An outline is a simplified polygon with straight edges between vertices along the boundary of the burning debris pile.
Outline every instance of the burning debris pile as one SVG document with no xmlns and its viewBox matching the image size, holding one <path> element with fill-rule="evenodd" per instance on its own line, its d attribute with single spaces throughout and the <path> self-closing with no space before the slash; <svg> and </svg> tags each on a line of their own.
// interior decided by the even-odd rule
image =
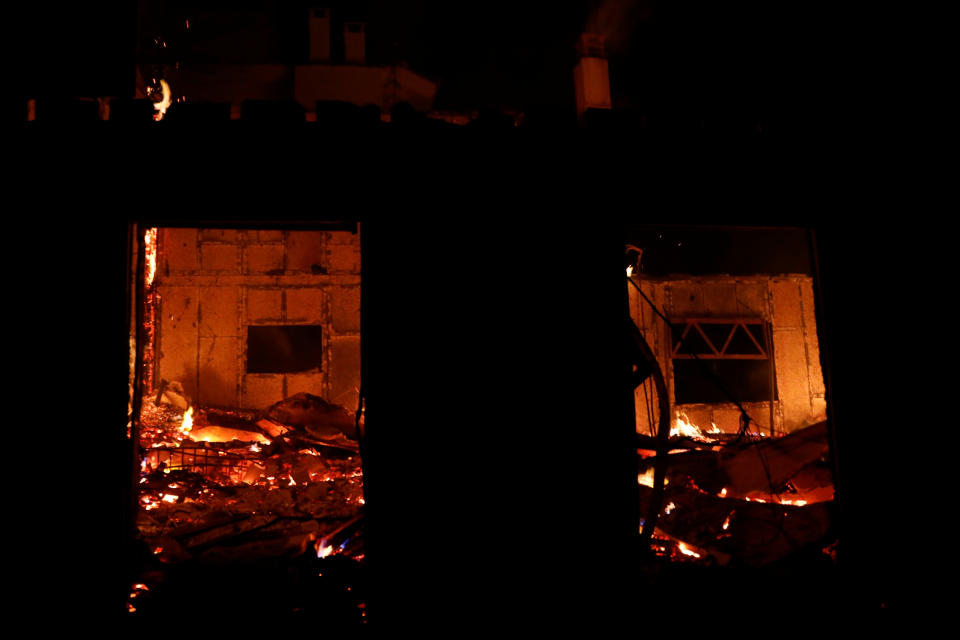
<svg viewBox="0 0 960 640">
<path fill-rule="evenodd" d="M 141 470 L 137 526 L 140 536 L 162 563 L 172 564 L 193 560 L 212 563 L 297 556 L 312 548 L 321 557 L 336 554 L 362 560 L 362 478 L 355 420 L 347 411 L 304 392 L 287 399 L 261 413 L 178 407 L 176 388 L 169 388 L 158 393 L 156 402 L 144 402 L 141 414 Z"/>
<path fill-rule="evenodd" d="M 657 495 L 655 476 L 656 445 L 649 436 L 638 435 L 638 454 L 641 460 L 641 471 L 638 477 L 642 514 L 649 514 L 658 499 L 661 505 L 653 535 L 655 553 L 676 560 L 690 560 L 724 565 L 765 566 L 811 548 L 825 548 L 828 556 L 832 537 L 830 512 L 833 496 L 832 476 L 826 460 L 828 449 L 826 424 L 822 422 L 782 437 L 771 438 L 747 433 L 736 435 L 704 432 L 692 425 L 681 415 L 671 433 L 662 497 Z"/>
</svg>

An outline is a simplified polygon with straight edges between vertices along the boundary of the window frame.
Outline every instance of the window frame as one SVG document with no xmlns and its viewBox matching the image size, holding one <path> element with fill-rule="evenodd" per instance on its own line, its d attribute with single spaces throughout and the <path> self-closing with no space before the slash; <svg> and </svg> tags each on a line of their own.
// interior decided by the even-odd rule
<svg viewBox="0 0 960 640">
<path fill-rule="evenodd" d="M 750 360 L 767 362 L 770 385 L 769 396 L 762 400 L 750 399 L 740 400 L 744 402 L 776 402 L 779 398 L 775 360 L 773 356 L 773 333 L 770 321 L 762 317 L 724 316 L 685 316 L 670 319 L 671 394 L 675 404 L 725 404 L 717 401 L 679 401 L 677 397 L 677 377 L 674 362 L 678 360 Z M 727 353 L 731 343 L 738 330 L 744 332 L 750 339 L 758 353 Z M 699 353 L 681 352 L 691 331 L 695 331 L 710 349 L 712 353 Z M 718 346 L 702 328 L 701 324 L 724 325 L 731 325 L 731 329 L 726 335 L 722 344 Z M 747 325 L 755 326 L 759 325 L 763 334 L 763 340 L 759 342 Z M 674 338 L 674 329 L 682 327 L 679 340 Z"/>
</svg>

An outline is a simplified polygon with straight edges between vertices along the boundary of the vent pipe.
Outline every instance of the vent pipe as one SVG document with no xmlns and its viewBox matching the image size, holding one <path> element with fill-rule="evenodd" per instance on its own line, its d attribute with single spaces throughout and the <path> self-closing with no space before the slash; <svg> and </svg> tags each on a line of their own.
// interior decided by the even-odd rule
<svg viewBox="0 0 960 640">
<path fill-rule="evenodd" d="M 612 109 L 609 78 L 608 62 L 605 49 L 605 37 L 599 34 L 591 33 L 583 33 L 579 38 L 577 44 L 578 61 L 574 69 L 574 78 L 576 105 L 578 118 L 582 121 L 587 109 Z"/>
<path fill-rule="evenodd" d="M 309 62 L 327 63 L 331 62 L 331 25 L 329 8 L 310 8 L 308 21 L 309 27 Z"/>
<path fill-rule="evenodd" d="M 365 23 L 361 22 L 346 22 L 344 25 L 344 57 L 345 63 L 350 64 L 364 65 L 366 63 L 365 56 Z"/>
</svg>

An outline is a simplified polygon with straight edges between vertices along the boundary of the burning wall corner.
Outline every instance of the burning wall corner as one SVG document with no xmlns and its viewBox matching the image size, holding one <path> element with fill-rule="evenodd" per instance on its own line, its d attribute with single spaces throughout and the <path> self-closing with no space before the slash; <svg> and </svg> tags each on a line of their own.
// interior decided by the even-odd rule
<svg viewBox="0 0 960 640">
<path fill-rule="evenodd" d="M 636 280 L 647 296 L 657 303 L 678 329 L 672 330 L 653 312 L 635 289 L 630 290 L 631 317 L 647 338 L 667 379 L 671 403 L 693 424 L 707 430 L 713 425 L 725 433 L 736 433 L 740 426 L 740 412 L 736 406 L 713 395 L 697 401 L 696 390 L 685 392 L 678 380 L 687 370 L 696 368 L 689 354 L 696 351 L 715 368 L 729 367 L 757 379 L 751 390 L 740 393 L 744 406 L 764 432 L 770 433 L 771 397 L 773 410 L 773 433 L 788 433 L 825 419 L 826 404 L 815 318 L 812 279 L 807 275 L 704 277 L 642 278 Z M 636 393 L 638 432 L 651 432 L 657 424 L 650 419 L 650 390 L 640 387 Z M 678 350 L 678 332 L 686 331 L 685 344 Z"/>
<path fill-rule="evenodd" d="M 193 404 L 228 408 L 261 409 L 298 392 L 312 393 L 338 405 L 354 408 L 359 397 L 359 236 L 349 231 L 302 231 L 164 228 L 159 232 L 156 289 L 159 298 L 156 345 L 158 354 L 155 375 L 158 380 L 179 381 Z M 277 353 L 291 356 L 275 366 L 259 366 L 263 335 L 273 336 Z M 251 352 L 256 359 L 251 367 Z"/>
</svg>

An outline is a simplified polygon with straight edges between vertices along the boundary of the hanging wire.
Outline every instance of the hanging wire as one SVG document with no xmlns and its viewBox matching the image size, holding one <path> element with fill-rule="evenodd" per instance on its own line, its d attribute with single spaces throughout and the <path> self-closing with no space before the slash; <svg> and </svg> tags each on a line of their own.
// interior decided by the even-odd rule
<svg viewBox="0 0 960 640">
<path fill-rule="evenodd" d="M 655 436 L 654 429 L 654 421 L 652 401 L 647 389 L 649 378 L 642 383 L 645 402 L 644 402 L 646 410 L 648 427 L 651 436 Z"/>
</svg>

